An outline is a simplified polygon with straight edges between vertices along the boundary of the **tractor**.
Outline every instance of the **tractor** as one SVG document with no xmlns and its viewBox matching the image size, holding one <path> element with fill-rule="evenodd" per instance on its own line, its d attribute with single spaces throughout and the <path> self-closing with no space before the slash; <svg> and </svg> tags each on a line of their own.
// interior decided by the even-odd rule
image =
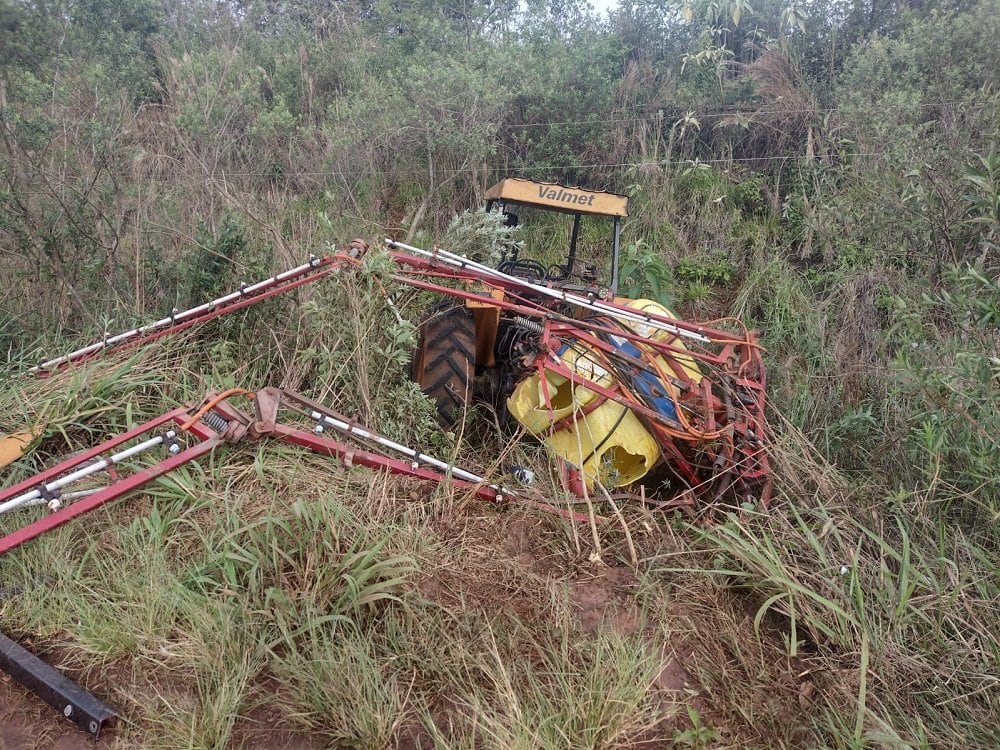
<svg viewBox="0 0 1000 750">
<path fill-rule="evenodd" d="M 572 216 L 569 248 L 562 262 L 551 266 L 512 250 L 494 269 L 440 249 L 432 253 L 391 241 L 389 246 L 422 254 L 421 273 L 440 273 L 443 262 L 454 279 L 464 280 L 464 289 L 448 289 L 423 322 L 411 369 L 412 378 L 435 404 L 444 424 L 458 422 L 474 400 L 490 402 L 502 417 L 510 416 L 527 432 L 542 440 L 557 459 L 565 485 L 581 494 L 594 487 L 611 488 L 632 485 L 659 468 L 681 497 L 738 495 L 742 501 L 767 502 L 770 487 L 764 439 L 764 367 L 755 335 L 735 320 L 736 333 L 681 321 L 655 300 L 618 298 L 621 222 L 628 214 L 627 196 L 508 177 L 486 191 L 486 211 L 501 211 L 507 225 L 516 225 L 522 212 L 538 209 Z M 577 257 L 583 220 L 610 220 L 610 261 L 603 280 L 595 262 Z M 402 268 L 415 261 L 396 255 Z"/>
<path fill-rule="evenodd" d="M 574 217 L 568 252 L 562 263 L 548 266 L 513 249 L 495 268 L 443 248 L 423 249 L 386 237 L 393 264 L 386 280 L 439 295 L 440 301 L 420 326 L 419 344 L 412 361 L 412 374 L 448 424 L 460 419 L 474 399 L 488 399 L 546 445 L 555 458 L 565 487 L 581 495 L 602 493 L 614 507 L 609 489 L 649 482 L 649 476 L 664 475 L 661 507 L 678 506 L 693 513 L 722 499 L 767 507 L 771 492 L 762 351 L 754 334 L 739 321 L 727 320 L 723 329 L 679 320 L 654 300 L 617 298 L 621 220 L 627 216 L 627 198 L 613 193 L 507 178 L 487 191 L 487 211 L 499 211 L 510 226 L 524 210 L 554 211 Z M 66 458 L 57 464 L 0 490 L 0 515 L 17 512 L 26 522 L 0 536 L 0 555 L 137 489 L 160 476 L 244 440 L 276 440 L 339 459 L 341 467 L 363 466 L 436 483 L 446 482 L 489 502 L 516 502 L 579 522 L 593 522 L 593 517 L 550 504 L 535 488 L 514 487 L 396 441 L 295 391 L 266 387 L 255 392 L 235 387 L 172 410 Z M 135 348 L 315 282 L 357 272 L 366 264 L 367 243 L 357 238 L 346 247 L 211 300 L 100 340 L 26 369 L 24 375 L 40 378 L 109 353 Z M 0 633 L 0 666 L 95 738 L 117 719 L 113 710 Z M 576 257 L 583 219 L 611 219 L 610 271 L 603 285 L 595 264 Z M 0 437 L 0 468 L 18 460 L 47 429 L 40 423 Z M 231 399 L 249 399 L 253 413 L 234 407 Z M 383 285 L 385 304 L 400 313 Z"/>
<path fill-rule="evenodd" d="M 656 470 L 667 475 L 675 497 L 716 500 L 724 496 L 766 505 L 770 495 L 763 358 L 755 334 L 735 319 L 720 328 L 679 320 L 657 301 L 617 297 L 622 220 L 628 216 L 628 198 L 612 193 L 508 177 L 486 192 L 486 212 L 498 212 L 508 227 L 519 223 L 521 215 L 543 210 L 572 217 L 568 250 L 560 263 L 548 265 L 513 248 L 493 267 L 436 245 L 431 251 L 389 238 L 384 240 L 394 264 L 386 280 L 436 294 L 439 299 L 419 326 L 419 341 L 411 362 L 411 377 L 434 403 L 443 423 L 455 426 L 474 401 L 484 401 L 544 443 L 555 456 L 568 486 L 577 492 L 632 486 Z M 26 372 L 39 377 L 113 351 L 137 347 L 324 278 L 354 272 L 364 264 L 367 243 L 358 238 L 333 256 L 310 256 L 306 263 L 191 308 L 103 339 L 29 368 Z M 610 223 L 608 249 L 585 261 L 578 257 L 583 222 Z M 0 439 L 0 467 L 19 458 L 44 427 L 38 426 Z M 11 508 L 43 499 L 44 495 L 13 498 Z M 383 287 L 386 305 L 395 306 Z"/>
<path fill-rule="evenodd" d="M 442 424 L 449 426 L 462 419 L 469 406 L 477 400 L 489 403 L 502 413 L 506 412 L 506 401 L 524 368 L 518 348 L 536 326 L 525 326 L 524 317 L 478 300 L 466 300 L 463 304 L 447 298 L 430 309 L 420 328 L 419 342 L 411 364 L 411 377 L 435 404 Z M 618 285 L 621 222 L 628 214 L 628 199 L 625 195 L 508 177 L 486 191 L 485 211 L 501 211 L 506 226 L 518 226 L 525 211 L 538 210 L 568 215 L 572 220 L 568 250 L 562 263 L 549 267 L 535 258 L 522 257 L 516 249 L 501 259 L 496 271 L 531 282 L 597 299 L 614 300 Z M 600 277 L 595 261 L 578 259 L 581 227 L 585 216 L 609 220 L 610 268 L 604 279 Z"/>
</svg>

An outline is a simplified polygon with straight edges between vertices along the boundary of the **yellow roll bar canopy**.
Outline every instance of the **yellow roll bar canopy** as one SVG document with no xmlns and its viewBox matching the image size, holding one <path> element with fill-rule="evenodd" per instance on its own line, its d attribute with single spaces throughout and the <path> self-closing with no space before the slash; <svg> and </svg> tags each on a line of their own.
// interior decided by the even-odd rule
<svg viewBox="0 0 1000 750">
<path fill-rule="evenodd" d="M 570 278 L 575 266 L 581 217 L 585 215 L 612 218 L 613 228 L 610 291 L 612 296 L 616 295 L 618 285 L 621 224 L 622 219 L 628 216 L 628 197 L 614 193 L 561 185 L 556 183 L 540 182 L 518 178 L 505 178 L 486 191 L 486 212 L 492 211 L 498 203 L 506 215 L 506 205 L 525 206 L 574 215 L 568 255 L 556 278 L 563 280 Z M 511 261 L 517 263 L 516 250 L 512 255 Z"/>
<path fill-rule="evenodd" d="M 577 187 L 569 187 L 554 183 L 539 182 L 518 178 L 505 178 L 487 190 L 485 197 L 488 201 L 499 201 L 587 215 L 618 217 L 628 217 L 628 197 L 605 191 L 595 191 Z"/>
</svg>

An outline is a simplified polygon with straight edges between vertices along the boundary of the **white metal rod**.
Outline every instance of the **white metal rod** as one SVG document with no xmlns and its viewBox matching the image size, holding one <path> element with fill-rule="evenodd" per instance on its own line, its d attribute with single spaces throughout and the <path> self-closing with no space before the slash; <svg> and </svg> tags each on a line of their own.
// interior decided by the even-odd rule
<svg viewBox="0 0 1000 750">
<path fill-rule="evenodd" d="M 640 313 L 608 304 L 600 300 L 587 298 L 567 292 L 536 284 L 501 272 L 479 263 L 441 249 L 427 251 L 386 237 L 386 243 L 393 247 L 397 247 L 427 258 L 441 261 L 448 265 L 459 268 L 467 267 L 488 276 L 519 285 L 537 293 L 587 309 L 595 309 L 616 318 L 636 322 L 686 338 L 706 343 L 711 342 L 708 337 L 661 320 L 660 316 L 647 313 Z"/>
<path fill-rule="evenodd" d="M 65 355 L 51 359 L 29 369 L 29 373 L 36 373 L 118 344 L 136 336 L 173 325 L 237 300 L 245 296 L 254 294 L 276 284 L 301 274 L 310 269 L 317 267 L 319 258 L 298 266 L 214 300 L 189 309 L 98 341 Z"/>
<path fill-rule="evenodd" d="M 467 266 L 481 273 L 512 283 L 518 284 L 538 293 L 587 309 L 596 309 L 618 318 L 643 323 L 651 327 L 703 342 L 710 342 L 708 338 L 702 335 L 660 320 L 659 316 L 647 313 L 640 313 L 610 305 L 600 300 L 589 298 L 537 284 L 504 273 L 485 265 L 442 249 L 437 249 L 432 252 L 399 243 L 394 243 L 412 251 L 417 252 L 433 259 L 440 259 L 460 268 Z"/>
<path fill-rule="evenodd" d="M 77 470 L 54 480 L 44 485 L 44 492 L 53 492 L 81 479 L 87 477 L 149 449 L 163 443 L 165 439 L 172 439 L 177 436 L 175 431 L 171 430 L 164 434 L 153 437 L 121 451 L 106 458 L 100 459 Z M 0 514 L 27 504 L 39 504 L 32 501 L 43 500 L 43 491 L 39 489 L 34 489 L 8 500 L 0 505 Z"/>
<path fill-rule="evenodd" d="M 334 418 L 316 411 L 311 411 L 310 418 L 319 422 L 328 425 L 341 432 L 354 435 L 363 439 L 370 440 L 382 446 L 412 458 L 416 463 L 429 465 L 465 481 L 476 484 L 484 484 L 496 493 L 499 501 L 504 496 L 513 496 L 517 494 L 500 485 L 487 483 L 486 479 L 466 470 L 431 456 L 427 455 L 358 426 Z"/>
</svg>

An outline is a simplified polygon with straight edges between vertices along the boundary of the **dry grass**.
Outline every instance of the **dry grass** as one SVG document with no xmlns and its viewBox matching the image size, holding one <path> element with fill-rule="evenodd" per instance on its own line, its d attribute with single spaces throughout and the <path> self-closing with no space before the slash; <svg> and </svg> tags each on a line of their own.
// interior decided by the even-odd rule
<svg viewBox="0 0 1000 750">
<path fill-rule="evenodd" d="M 491 508 L 446 485 L 436 487 L 351 468 L 271 442 L 221 449 L 216 456 L 171 474 L 135 496 L 62 528 L 0 559 L 0 584 L 24 586 L 25 593 L 0 600 L 4 629 L 34 645 L 122 710 L 124 722 L 108 746 L 217 748 L 262 747 L 500 748 L 986 746 L 995 732 L 996 600 L 989 555 L 957 531 L 909 514 L 903 500 L 848 482 L 791 423 L 779 422 L 772 460 L 779 477 L 780 502 L 765 516 L 735 509 L 705 527 L 634 504 L 595 503 L 608 521 L 589 529 L 530 507 Z M 5 429 L 43 420 L 49 426 L 32 459 L 6 472 L 11 482 L 48 460 L 165 409 L 221 382 L 213 371 L 201 376 L 196 337 L 36 381 L 10 376 Z M 539 492 L 562 504 L 538 447 L 498 436 L 473 415 L 463 436 L 437 439 L 434 450 L 493 477 L 513 462 L 536 468 Z M 351 343 L 349 361 L 392 362 L 393 353 L 370 340 L 378 313 L 368 311 L 346 329 L 319 315 L 310 322 L 314 342 Z M 338 387 L 341 399 L 379 412 L 368 383 L 349 384 L 344 363 L 320 373 L 305 351 L 282 363 L 316 391 Z M 54 718 L 13 708 L 4 720 L 32 728 Z M 420 431 L 419 424 L 389 420 L 402 436 Z M 260 384 L 281 374 L 259 369 L 248 374 Z M 364 286 L 346 287 L 346 294 L 366 295 Z"/>
</svg>

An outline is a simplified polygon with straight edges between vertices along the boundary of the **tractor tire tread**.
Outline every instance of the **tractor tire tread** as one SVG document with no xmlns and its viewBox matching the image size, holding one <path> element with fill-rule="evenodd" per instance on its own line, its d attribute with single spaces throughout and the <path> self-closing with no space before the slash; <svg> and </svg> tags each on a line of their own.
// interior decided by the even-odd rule
<svg viewBox="0 0 1000 750">
<path fill-rule="evenodd" d="M 474 318 L 465 307 L 454 305 L 433 307 L 428 318 L 421 327 L 418 350 L 414 357 L 412 375 L 423 391 L 435 403 L 440 420 L 445 424 L 452 425 L 461 420 L 472 399 L 476 344 Z"/>
</svg>

